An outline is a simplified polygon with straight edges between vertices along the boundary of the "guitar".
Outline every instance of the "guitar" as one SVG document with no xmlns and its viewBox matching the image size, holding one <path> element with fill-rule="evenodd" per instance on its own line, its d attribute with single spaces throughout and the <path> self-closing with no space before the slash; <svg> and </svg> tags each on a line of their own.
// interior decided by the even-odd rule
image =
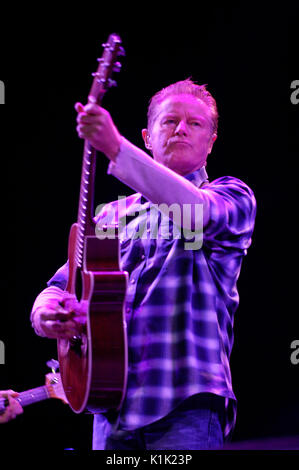
<svg viewBox="0 0 299 470">
<path fill-rule="evenodd" d="M 127 342 L 124 303 L 129 273 L 119 270 L 119 244 L 118 237 L 101 240 L 96 237 L 94 217 L 94 189 L 96 162 L 96 150 L 85 140 L 84 146 L 79 203 L 77 222 L 71 226 L 68 247 L 69 275 L 66 288 L 67 296 L 63 304 L 68 309 L 75 302 L 81 313 L 81 332 L 70 340 L 58 339 L 58 357 L 63 386 L 70 407 L 76 414 L 86 411 L 97 413 L 120 407 L 125 393 L 127 370 Z M 113 71 L 119 71 L 121 64 L 115 60 L 124 53 L 120 38 L 113 33 L 103 45 L 104 49 L 97 68 L 87 102 L 100 104 L 106 91 L 116 83 L 111 77 Z"/>
<path fill-rule="evenodd" d="M 18 396 L 13 399 L 17 400 L 23 408 L 24 407 L 37 402 L 53 398 L 62 400 L 65 404 L 67 401 L 63 388 L 60 374 L 53 371 L 53 368 L 51 373 L 47 373 L 45 380 L 45 385 L 21 392 L 20 392 Z M 0 398 L 0 415 L 4 413 L 7 406 L 9 402 L 7 398 Z"/>
</svg>

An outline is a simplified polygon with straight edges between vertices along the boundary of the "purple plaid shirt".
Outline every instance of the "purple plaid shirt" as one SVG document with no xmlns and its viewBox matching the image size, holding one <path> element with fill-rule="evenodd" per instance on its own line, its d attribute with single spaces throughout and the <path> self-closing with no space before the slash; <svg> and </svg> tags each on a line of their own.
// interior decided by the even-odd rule
<svg viewBox="0 0 299 470">
<path fill-rule="evenodd" d="M 192 197 L 198 196 L 208 214 L 204 219 L 202 237 L 197 249 L 186 249 L 186 241 L 190 242 L 190 235 L 186 238 L 183 232 L 174 231 L 175 225 L 169 217 L 141 195 L 141 191 L 124 199 L 120 207 L 118 201 L 107 204 L 96 217 L 98 226 L 110 216 L 110 224 L 126 219 L 126 230 L 121 238 L 121 268 L 129 272 L 129 282 L 126 297 L 126 313 L 129 363 L 126 395 L 118 419 L 118 429 L 131 430 L 144 426 L 162 418 L 188 397 L 196 393 L 209 392 L 225 398 L 226 411 L 225 437 L 233 430 L 236 416 L 236 399 L 233 391 L 229 361 L 233 343 L 233 330 L 234 316 L 239 300 L 237 284 L 243 258 L 250 244 L 254 227 L 256 204 L 253 192 L 244 182 L 232 177 L 223 177 L 209 183 L 204 167 L 185 178 L 181 177 L 170 184 L 187 184 L 186 188 L 178 187 L 177 197 L 183 199 L 185 189 L 186 201 L 190 201 L 186 191 L 192 187 Z M 127 164 L 122 168 L 122 162 L 128 161 L 134 149 L 124 146 L 117 168 L 114 164 L 110 165 L 109 172 L 126 182 L 123 171 L 128 171 L 128 179 L 133 178 Z M 104 415 L 95 415 L 94 432 L 94 448 L 101 448 L 99 443 L 108 424 Z M 67 276 L 67 265 L 64 265 L 47 284 L 65 289 Z M 163 181 L 169 175 L 145 158 L 141 165 L 155 166 L 154 171 L 163 172 Z M 168 237 L 161 235 L 161 230 L 167 224 Z M 161 181 L 156 181 L 152 184 L 157 188 Z M 130 186 L 136 189 L 136 184 L 129 181 Z"/>
</svg>

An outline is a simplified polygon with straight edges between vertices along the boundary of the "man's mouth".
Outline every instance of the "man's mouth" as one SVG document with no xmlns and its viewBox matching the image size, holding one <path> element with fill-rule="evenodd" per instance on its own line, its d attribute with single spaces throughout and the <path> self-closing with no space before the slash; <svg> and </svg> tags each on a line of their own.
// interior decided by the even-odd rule
<svg viewBox="0 0 299 470">
<path fill-rule="evenodd" d="M 189 142 L 185 141 L 177 140 L 179 141 L 173 141 L 169 142 L 169 145 L 185 145 L 190 146 L 191 144 Z"/>
</svg>

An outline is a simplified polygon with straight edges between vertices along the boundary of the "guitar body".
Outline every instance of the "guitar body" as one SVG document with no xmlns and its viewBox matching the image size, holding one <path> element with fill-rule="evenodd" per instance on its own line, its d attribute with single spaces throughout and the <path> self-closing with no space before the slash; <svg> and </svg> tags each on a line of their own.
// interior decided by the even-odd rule
<svg viewBox="0 0 299 470">
<path fill-rule="evenodd" d="M 86 410 L 95 413 L 120 408 L 126 388 L 127 364 L 127 345 L 124 306 L 128 274 L 119 269 L 119 242 L 113 226 L 112 235 L 109 229 L 106 237 L 97 238 L 94 220 L 94 193 L 96 158 L 96 150 L 85 140 L 77 223 L 73 224 L 70 232 L 68 249 L 69 275 L 63 306 L 70 312 L 75 312 L 77 322 L 80 326 L 78 335 L 69 340 L 58 340 L 58 353 L 59 365 L 64 391 L 70 406 L 76 414 Z M 97 72 L 93 74 L 94 78 L 87 102 L 100 105 L 106 90 L 116 82 L 110 78 L 113 71 L 119 71 L 120 63 L 116 61 L 118 56 L 124 55 L 120 38 L 112 33 L 104 47 L 104 52 L 100 60 Z"/>
<path fill-rule="evenodd" d="M 126 272 L 119 271 L 118 264 L 118 239 L 110 239 L 100 240 L 93 236 L 87 236 L 85 240 L 85 265 L 83 270 L 78 269 L 72 262 L 78 224 L 74 224 L 71 229 L 69 241 L 69 253 L 70 273 L 66 291 L 71 295 L 70 300 L 78 300 L 82 310 L 82 333 L 71 340 L 58 340 L 58 355 L 63 386 L 70 407 L 77 413 L 88 411 L 94 413 L 120 408 L 125 393 L 127 370 L 127 344 L 124 302 L 128 276 Z"/>
</svg>

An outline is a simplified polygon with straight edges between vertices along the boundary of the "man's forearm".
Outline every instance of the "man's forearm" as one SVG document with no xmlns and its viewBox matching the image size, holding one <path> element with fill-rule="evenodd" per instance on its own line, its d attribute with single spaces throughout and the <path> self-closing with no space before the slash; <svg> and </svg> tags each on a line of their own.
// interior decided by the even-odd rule
<svg viewBox="0 0 299 470">
<path fill-rule="evenodd" d="M 209 206 L 208 199 L 203 192 L 182 176 L 158 163 L 144 152 L 123 138 L 119 154 L 117 156 L 116 161 L 109 164 L 108 172 L 133 189 L 140 193 L 154 204 L 160 205 L 165 203 L 168 208 L 177 203 L 183 210 L 184 205 L 188 205 L 201 204 L 203 209 L 204 225 L 207 219 Z M 190 226 L 194 225 L 194 221 L 192 221 Z M 191 221 L 188 221 L 188 227 Z"/>
</svg>

